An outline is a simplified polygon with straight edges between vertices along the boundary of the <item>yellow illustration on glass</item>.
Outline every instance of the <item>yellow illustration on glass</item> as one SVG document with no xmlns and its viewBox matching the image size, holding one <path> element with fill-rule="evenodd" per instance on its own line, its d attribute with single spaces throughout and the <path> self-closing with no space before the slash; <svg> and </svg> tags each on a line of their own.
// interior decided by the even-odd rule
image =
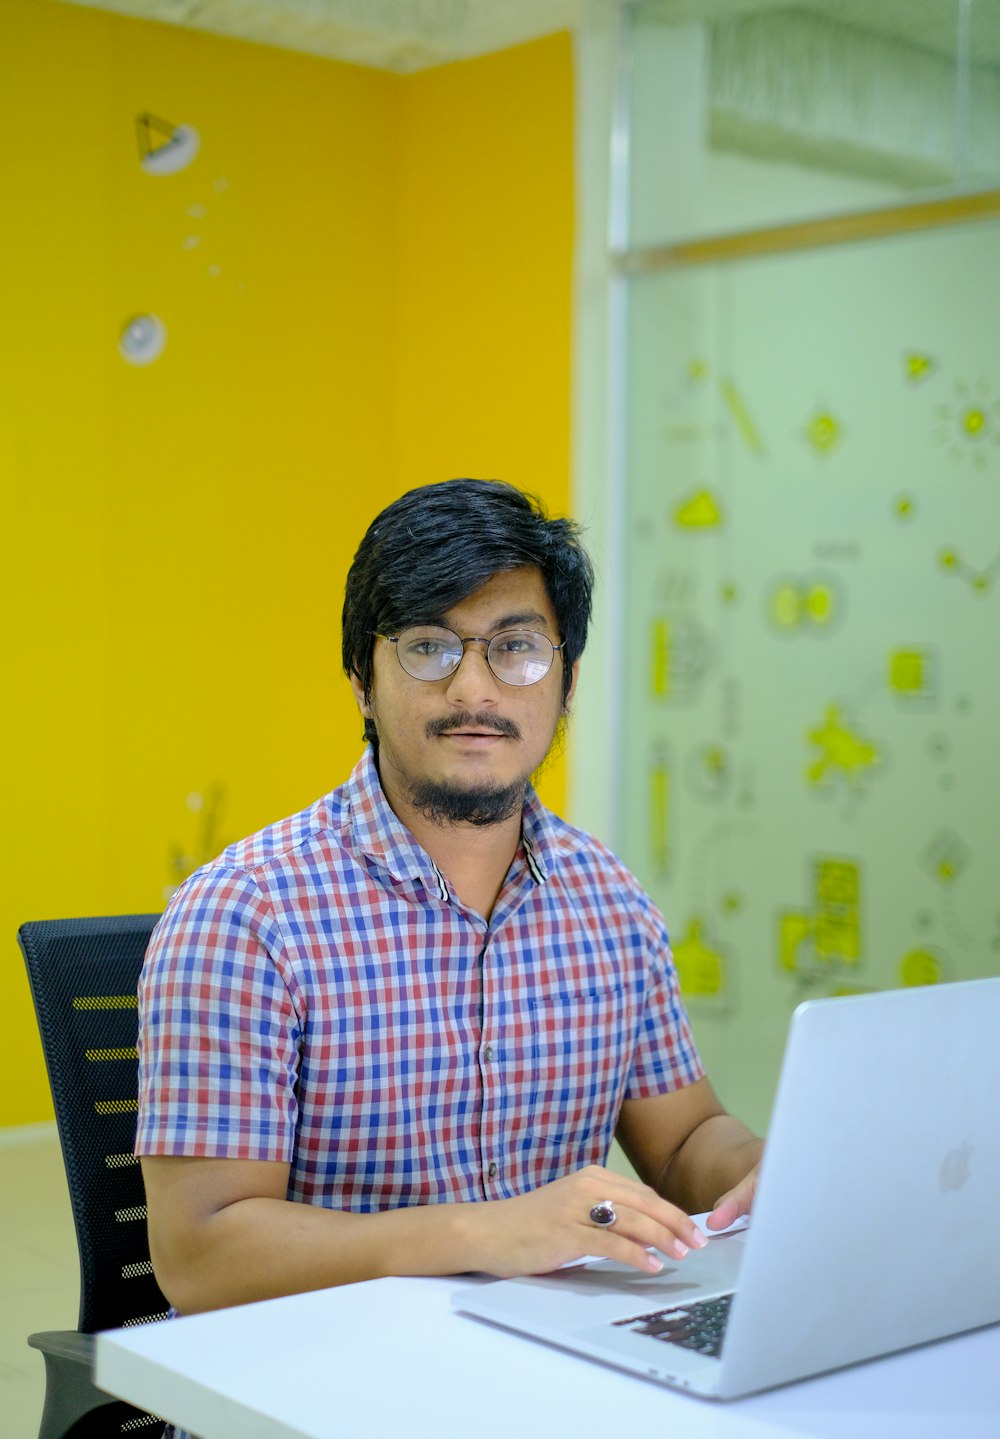
<svg viewBox="0 0 1000 1439">
<path fill-rule="evenodd" d="M 948 888 L 958 879 L 965 867 L 969 856 L 969 846 L 951 829 L 943 829 L 936 834 L 925 854 L 925 865 L 932 876 L 943 888 Z"/>
<path fill-rule="evenodd" d="M 815 414 L 808 423 L 806 430 L 806 439 L 817 454 L 824 455 L 832 453 L 839 445 L 842 435 L 842 425 L 831 413 L 823 411 Z"/>
<path fill-rule="evenodd" d="M 926 697 L 931 693 L 932 669 L 931 657 L 928 651 L 919 649 L 893 650 L 889 656 L 888 679 L 890 690 L 904 698 Z"/>
<path fill-rule="evenodd" d="M 909 353 L 905 358 L 905 373 L 908 381 L 915 384 L 925 380 L 933 373 L 936 367 L 933 359 L 929 355 L 918 353 Z"/>
<path fill-rule="evenodd" d="M 939 959 L 928 950 L 915 949 L 907 953 L 903 958 L 900 965 L 900 980 L 903 987 L 917 987 L 941 983 L 943 979 L 943 970 Z"/>
<path fill-rule="evenodd" d="M 949 456 L 959 462 L 969 457 L 981 469 L 988 463 L 988 445 L 1000 445 L 1000 401 L 992 397 L 992 385 L 984 379 L 979 379 L 974 385 L 964 381 L 956 382 L 954 389 L 955 401 L 936 405 L 936 413 L 941 423 L 934 433 L 934 439 L 946 446 Z"/>
<path fill-rule="evenodd" d="M 790 631 L 811 626 L 821 629 L 831 624 L 839 613 L 839 597 L 833 584 L 829 579 L 787 578 L 781 580 L 770 594 L 768 605 L 770 617 L 779 629 Z"/>
<path fill-rule="evenodd" d="M 674 512 L 675 523 L 682 528 L 711 528 L 719 526 L 723 520 L 722 510 L 715 496 L 709 490 L 701 490 L 691 495 L 677 506 Z"/>
<path fill-rule="evenodd" d="M 830 703 L 827 708 L 823 723 L 807 733 L 807 739 L 821 751 L 820 757 L 806 768 L 807 780 L 814 786 L 821 786 L 832 776 L 839 774 L 852 783 L 857 783 L 865 771 L 878 764 L 879 756 L 877 747 L 849 728 L 841 718 L 839 706 Z"/>
<path fill-rule="evenodd" d="M 659 617 L 653 621 L 651 629 L 651 691 L 654 696 L 660 698 L 666 697 L 670 691 L 671 626 L 667 617 Z"/>
<path fill-rule="evenodd" d="M 686 932 L 680 940 L 672 944 L 673 953 L 682 992 L 687 997 L 713 997 L 722 993 L 726 985 L 725 961 L 721 953 L 705 943 L 703 922 L 700 917 L 694 916 L 690 920 Z"/>
<path fill-rule="evenodd" d="M 786 971 L 794 971 L 799 968 L 799 952 L 804 943 L 812 938 L 814 931 L 814 918 L 807 913 L 791 911 L 781 915 L 779 930 L 779 966 Z"/>
<path fill-rule="evenodd" d="M 942 569 L 964 580 L 976 594 L 986 595 L 1000 572 L 1000 551 L 984 570 L 977 570 L 962 559 L 957 551 L 947 547 L 939 553 L 939 563 Z"/>
<path fill-rule="evenodd" d="M 669 862 L 669 773 L 665 756 L 656 753 L 649 774 L 649 813 L 650 851 L 654 871 L 660 875 L 666 874 Z"/>
<path fill-rule="evenodd" d="M 721 380 L 720 387 L 722 397 L 742 437 L 751 451 L 762 456 L 765 452 L 765 447 L 741 394 L 731 380 Z"/>
<path fill-rule="evenodd" d="M 863 952 L 861 923 L 860 868 L 855 861 L 838 857 L 821 856 L 813 861 L 813 900 L 811 909 L 787 911 L 780 916 L 778 939 L 778 963 L 782 970 L 809 979 L 833 977 L 845 967 L 854 968 L 861 962 Z"/>
</svg>

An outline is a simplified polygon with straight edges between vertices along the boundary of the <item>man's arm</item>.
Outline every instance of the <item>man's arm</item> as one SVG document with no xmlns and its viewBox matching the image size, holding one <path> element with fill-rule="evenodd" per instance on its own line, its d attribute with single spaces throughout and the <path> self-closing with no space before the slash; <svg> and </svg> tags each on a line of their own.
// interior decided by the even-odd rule
<svg viewBox="0 0 1000 1439">
<path fill-rule="evenodd" d="M 184 1314 L 388 1275 L 429 1275 L 481 1271 L 503 1276 L 546 1272 L 589 1254 L 611 1257 L 648 1273 L 658 1271 L 662 1262 L 646 1251 L 652 1246 L 677 1259 L 705 1241 L 686 1214 L 643 1184 L 594 1165 L 514 1199 L 431 1205 L 366 1214 L 342 1212 L 285 1199 L 289 1166 L 275 1162 L 172 1157 L 142 1159 L 148 1206 L 151 1253 L 158 1283 L 171 1303 Z M 590 1208 L 610 1199 L 619 1215 L 613 1228 L 598 1228 L 588 1219 Z"/>
<path fill-rule="evenodd" d="M 764 1142 L 724 1109 L 706 1077 L 690 1085 L 646 1099 L 624 1101 L 616 1136 L 638 1175 L 658 1193 L 688 1213 L 711 1211 L 710 1227 L 723 1228 L 751 1209 Z"/>
</svg>

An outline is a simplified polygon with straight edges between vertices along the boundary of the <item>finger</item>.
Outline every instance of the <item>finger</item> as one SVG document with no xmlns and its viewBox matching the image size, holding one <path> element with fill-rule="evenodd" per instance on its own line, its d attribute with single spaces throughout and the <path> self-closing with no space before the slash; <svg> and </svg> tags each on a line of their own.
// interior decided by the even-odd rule
<svg viewBox="0 0 1000 1439">
<path fill-rule="evenodd" d="M 698 1227 L 692 1224 L 682 1211 L 674 1211 L 673 1222 L 663 1223 L 660 1217 L 653 1217 L 644 1210 L 638 1210 L 620 1202 L 616 1207 L 616 1218 L 613 1226 L 603 1229 L 608 1241 L 640 1247 L 646 1258 L 639 1267 L 656 1270 L 662 1267 L 661 1263 L 650 1264 L 647 1250 L 654 1249 L 673 1259 L 683 1259 L 692 1247 L 701 1248 L 708 1242 Z M 594 1252 L 605 1252 L 599 1242 L 594 1248 Z M 677 1221 L 683 1221 L 683 1232 L 678 1232 L 680 1225 Z M 674 1206 L 660 1205 L 669 1212 Z"/>
<path fill-rule="evenodd" d="M 745 1178 L 736 1186 L 716 1201 L 715 1207 L 706 1220 L 708 1227 L 716 1230 L 725 1228 L 742 1216 L 750 1213 L 756 1187 L 756 1174 L 754 1173 Z"/>
<path fill-rule="evenodd" d="M 705 1248 L 707 1241 L 704 1233 L 684 1216 L 685 1223 L 681 1228 L 675 1223 L 667 1226 L 662 1223 L 644 1224 L 640 1226 L 636 1236 L 645 1245 L 653 1247 L 673 1259 L 683 1260 L 691 1250 Z"/>
<path fill-rule="evenodd" d="M 673 1257 L 682 1258 L 691 1248 L 702 1248 L 707 1242 L 702 1231 L 685 1211 L 665 1200 L 648 1186 L 640 1186 L 639 1192 L 634 1201 L 636 1208 L 652 1222 L 654 1229 L 644 1231 L 645 1241 Z"/>
<path fill-rule="evenodd" d="M 627 1265 L 644 1273 L 654 1274 L 662 1272 L 664 1264 L 660 1254 L 623 1234 L 614 1234 L 607 1230 L 606 1237 L 592 1251 L 602 1256 Z"/>
<path fill-rule="evenodd" d="M 707 1227 L 716 1230 L 725 1229 L 739 1218 L 742 1212 L 738 1202 L 732 1195 L 727 1195 L 718 1201 L 714 1209 L 707 1217 L 705 1221 Z"/>
</svg>

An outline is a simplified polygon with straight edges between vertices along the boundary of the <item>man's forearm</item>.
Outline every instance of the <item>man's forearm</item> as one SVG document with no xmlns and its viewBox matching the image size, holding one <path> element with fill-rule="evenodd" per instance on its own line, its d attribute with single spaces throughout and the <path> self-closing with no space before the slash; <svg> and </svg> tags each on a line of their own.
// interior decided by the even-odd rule
<svg viewBox="0 0 1000 1439">
<path fill-rule="evenodd" d="M 191 1313 L 395 1274 L 447 1274 L 475 1266 L 484 1246 L 478 1244 L 472 1204 L 435 1205 L 366 1214 L 344 1212 L 284 1199 L 253 1196 L 228 1204 L 181 1234 L 151 1237 L 154 1267 L 165 1294 L 181 1313 Z"/>
<path fill-rule="evenodd" d="M 725 1113 L 705 1118 L 692 1132 L 672 1157 L 656 1187 L 663 1196 L 689 1213 L 699 1213 L 712 1210 L 718 1199 L 739 1182 L 759 1162 L 765 1143 L 737 1119 Z"/>
</svg>

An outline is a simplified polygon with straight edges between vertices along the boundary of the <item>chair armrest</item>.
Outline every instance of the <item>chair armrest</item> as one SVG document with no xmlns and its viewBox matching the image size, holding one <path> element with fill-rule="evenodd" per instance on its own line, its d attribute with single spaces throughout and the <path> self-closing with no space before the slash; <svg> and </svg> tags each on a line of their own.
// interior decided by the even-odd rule
<svg viewBox="0 0 1000 1439">
<path fill-rule="evenodd" d="M 92 1365 L 94 1353 L 94 1336 L 76 1331 L 44 1331 L 28 1335 L 27 1343 L 47 1355 L 86 1366 L 89 1372 Z"/>
</svg>

